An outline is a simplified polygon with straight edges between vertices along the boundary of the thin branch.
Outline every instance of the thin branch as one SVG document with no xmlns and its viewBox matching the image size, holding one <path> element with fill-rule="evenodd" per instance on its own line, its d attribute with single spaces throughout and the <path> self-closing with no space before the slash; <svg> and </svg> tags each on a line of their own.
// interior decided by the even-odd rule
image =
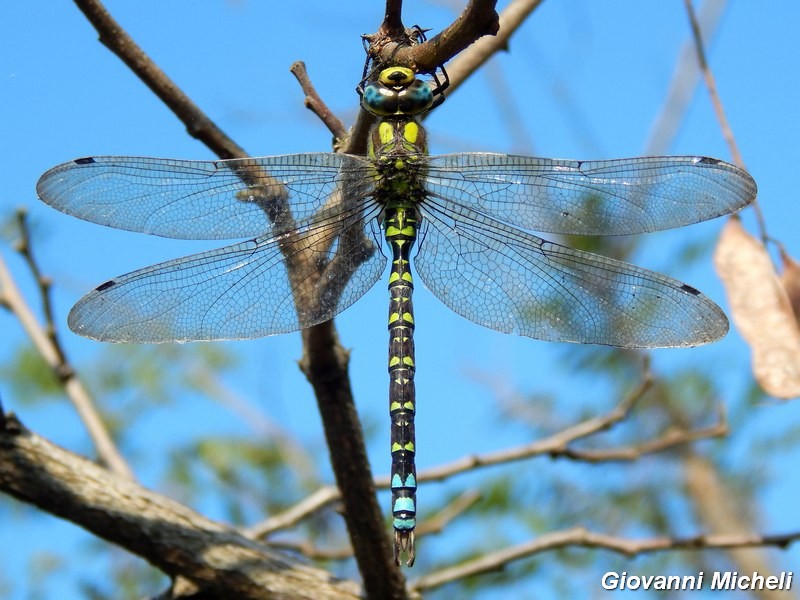
<svg viewBox="0 0 800 600">
<path fill-rule="evenodd" d="M 425 43 L 407 48 L 401 48 L 397 53 L 396 59 L 401 65 L 408 61 L 418 72 L 429 73 L 481 39 L 492 39 L 483 36 L 496 36 L 502 26 L 495 9 L 497 0 L 471 0 L 455 21 L 441 32 Z"/>
<path fill-rule="evenodd" d="M 344 547 L 337 549 L 326 549 L 317 547 L 306 541 L 287 541 L 279 540 L 270 542 L 270 546 L 283 550 L 295 552 L 311 560 L 334 561 L 343 561 L 353 558 L 353 552 L 350 546 Z"/>
<path fill-rule="evenodd" d="M 513 0 L 501 13 L 499 17 L 499 29 L 494 37 L 483 37 L 456 57 L 447 67 L 451 82 L 450 93 L 456 89 L 471 75 L 497 52 L 507 50 L 510 38 L 525 21 L 530 14 L 538 8 L 543 0 Z"/>
<path fill-rule="evenodd" d="M 692 31 L 699 66 L 705 80 L 708 91 L 724 137 L 728 145 L 735 163 L 740 166 L 744 167 L 744 163 L 729 122 L 726 116 L 717 88 L 715 79 L 709 67 L 707 60 L 700 29 L 692 4 L 692 0 L 684 0 Z"/>
<path fill-rule="evenodd" d="M 262 522 L 248 528 L 243 532 L 246 536 L 256 539 L 264 538 L 274 532 L 294 526 L 312 514 L 333 502 L 342 499 L 337 487 L 327 486 L 319 489 L 289 509 Z"/>
<path fill-rule="evenodd" d="M 185 125 L 189 134 L 202 142 L 221 158 L 243 158 L 247 156 L 247 152 L 225 134 L 152 60 L 114 19 L 99 0 L 73 0 L 98 32 L 100 42 L 120 58 L 174 113 Z"/>
<path fill-rule="evenodd" d="M 346 128 L 342 121 L 338 119 L 321 98 L 309 78 L 305 65 L 302 61 L 297 61 L 291 66 L 290 71 L 295 77 L 306 95 L 304 102 L 305 106 L 315 113 L 326 126 L 337 141 L 337 146 L 339 141 L 343 140 L 347 134 Z"/>
<path fill-rule="evenodd" d="M 360 590 L 356 583 L 333 579 L 326 571 L 302 565 L 247 538 L 228 527 L 210 520 L 180 504 L 146 489 L 132 481 L 118 477 L 88 461 L 57 446 L 29 431 L 12 415 L 8 415 L 0 435 L 0 491 L 74 523 L 98 536 L 143 558 L 171 577 L 182 577 L 191 581 L 210 597 L 261 600 L 269 598 L 319 598 L 352 599 L 360 598 Z"/>
<path fill-rule="evenodd" d="M 451 522 L 466 512 L 474 505 L 481 500 L 481 493 L 474 490 L 467 490 L 461 494 L 436 514 L 425 520 L 419 524 L 416 531 L 418 539 L 424 536 L 439 533 Z"/>
<path fill-rule="evenodd" d="M 63 350 L 57 335 L 51 297 L 52 287 L 52 280 L 48 277 L 44 276 L 33 254 L 31 233 L 28 222 L 26 209 L 18 209 L 16 213 L 17 226 L 21 236 L 14 249 L 23 257 L 39 289 L 45 323 L 45 330 L 57 354 L 59 361 L 63 364 L 67 363 Z"/>
<path fill-rule="evenodd" d="M 416 528 L 417 539 L 427 535 L 441 532 L 451 522 L 467 511 L 481 499 L 481 494 L 473 489 L 460 495 L 437 514 L 422 522 Z M 353 552 L 351 546 L 337 549 L 321 549 L 307 542 L 301 542 L 276 540 L 269 543 L 271 547 L 294 551 L 310 559 L 319 560 L 344 560 L 353 557 Z M 322 505 L 339 498 L 338 490 L 334 488 L 323 488 L 295 507 L 293 511 L 303 511 L 307 514 L 316 510 Z M 268 527 L 272 530 L 292 524 L 304 516 L 297 512 L 290 516 L 295 521 L 291 523 L 271 519 L 258 527 L 249 529 L 244 532 L 248 537 L 260 537 Z M 289 511 L 283 514 L 289 517 Z"/>
<path fill-rule="evenodd" d="M 300 362 L 301 369 L 313 387 L 322 421 L 333 467 L 344 506 L 343 516 L 347 525 L 354 551 L 369 597 L 384 598 L 406 598 L 405 579 L 400 569 L 394 565 L 392 549 L 376 494 L 361 428 L 353 400 L 348 374 L 349 354 L 340 346 L 332 320 L 303 331 L 304 354 Z"/>
<path fill-rule="evenodd" d="M 402 21 L 402 0 L 386 0 L 385 16 L 381 28 L 384 31 L 390 36 L 401 35 L 404 29 Z"/>
<path fill-rule="evenodd" d="M 722 407 L 720 407 L 720 413 L 718 422 L 710 426 L 694 430 L 690 430 L 679 428 L 671 428 L 657 438 L 635 445 L 624 447 L 599 450 L 580 450 L 567 448 L 562 452 L 553 453 L 553 456 L 560 456 L 574 460 L 578 460 L 591 463 L 606 462 L 635 461 L 645 455 L 661 452 L 677 446 L 686 445 L 699 440 L 726 436 L 729 432 L 727 421 Z"/>
<path fill-rule="evenodd" d="M 653 380 L 649 370 L 645 370 L 642 381 L 612 410 L 605 415 L 586 420 L 541 440 L 521 446 L 487 454 L 467 456 L 451 463 L 420 472 L 417 478 L 418 482 L 429 481 L 440 481 L 458 474 L 478 468 L 517 461 L 544 454 L 552 456 L 567 456 L 569 450 L 568 445 L 577 440 L 608 429 L 626 418 L 631 409 L 652 385 Z M 378 483 L 379 488 L 389 484 L 382 478 Z"/>
<path fill-rule="evenodd" d="M 744 168 L 744 161 L 729 122 L 726 116 L 722 102 L 718 92 L 715 79 L 708 63 L 700 29 L 691 0 L 684 0 L 690 23 L 699 65 L 705 81 L 713 107 L 718 119 L 723 136 L 730 150 L 734 163 Z M 766 243 L 768 237 L 765 220 L 756 199 L 753 205 L 762 241 Z"/>
<path fill-rule="evenodd" d="M 696 45 L 694 39 L 689 39 L 681 47 L 661 109 L 653 122 L 644 151 L 645 155 L 663 155 L 668 152 L 693 97 L 700 78 L 696 55 Z M 708 0 L 703 3 L 698 20 L 702 38 L 709 39 L 715 32 L 726 7 L 727 0 Z"/>
<path fill-rule="evenodd" d="M 133 479 L 132 471 L 118 450 L 95 406 L 93 399 L 80 380 L 67 360 L 63 348 L 59 345 L 52 322 L 47 328 L 43 328 L 22 295 L 5 262 L 0 255 L 0 300 L 16 317 L 28 335 L 36 349 L 61 384 L 87 430 L 100 460 L 106 467 L 121 477 Z M 42 285 L 43 277 L 32 256 L 30 241 L 27 237 L 27 228 L 23 228 L 23 241 L 20 245 L 28 255 L 28 265 L 34 265 L 33 270 L 39 284 L 40 293 L 45 297 L 48 293 L 48 287 Z"/>
<path fill-rule="evenodd" d="M 472 576 L 501 570 L 512 562 L 545 552 L 568 547 L 576 547 L 605 549 L 632 558 L 643 554 L 666 551 L 691 551 L 715 549 L 773 546 L 784 549 L 800 539 L 800 532 L 775 535 L 701 535 L 685 538 L 660 537 L 637 540 L 627 539 L 588 531 L 583 528 L 574 528 L 546 534 L 532 541 L 489 554 L 468 562 L 427 575 L 413 582 L 410 586 L 413 591 L 419 592 L 436 588 L 446 584 Z"/>
<path fill-rule="evenodd" d="M 400 11 L 402 3 L 398 0 L 387 0 L 385 18 L 377 32 L 362 36 L 369 44 L 367 52 L 369 60 L 381 67 L 390 64 L 407 66 L 419 73 L 432 73 L 444 63 L 484 35 L 496 35 L 498 28 L 498 18 L 495 9 L 497 0 L 469 0 L 468 4 L 451 25 L 428 41 L 420 44 L 416 34 L 419 30 L 415 28 L 406 29 L 402 23 Z"/>
</svg>

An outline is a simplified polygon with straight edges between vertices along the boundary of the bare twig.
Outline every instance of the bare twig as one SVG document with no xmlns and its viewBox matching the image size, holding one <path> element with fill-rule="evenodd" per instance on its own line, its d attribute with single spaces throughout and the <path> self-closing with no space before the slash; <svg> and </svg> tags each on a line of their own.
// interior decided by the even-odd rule
<svg viewBox="0 0 800 600">
<path fill-rule="evenodd" d="M 27 211 L 23 209 L 18 209 L 16 214 L 17 220 L 17 226 L 20 233 L 20 238 L 15 247 L 25 261 L 39 288 L 45 322 L 45 330 L 57 354 L 59 361 L 63 364 L 67 363 L 62 347 L 58 339 L 52 305 L 51 296 L 51 290 L 52 282 L 50 278 L 44 276 L 33 254 L 30 228 L 28 224 Z"/>
<path fill-rule="evenodd" d="M 723 136 L 730 150 L 734 162 L 744 168 L 744 162 L 733 132 L 725 113 L 723 105 L 717 89 L 716 82 L 707 60 L 699 24 L 692 5 L 692 0 L 684 0 L 690 23 L 699 65 L 705 81 L 713 107 L 718 119 Z M 765 243 L 768 238 L 766 223 L 762 214 L 757 199 L 752 205 L 754 209 L 762 241 Z"/>
<path fill-rule="evenodd" d="M 341 120 L 337 118 L 321 98 L 311 82 L 303 62 L 297 61 L 291 66 L 290 71 L 295 77 L 306 95 L 304 102 L 305 106 L 316 114 L 334 136 L 338 143 L 346 137 L 347 131 Z"/>
<path fill-rule="evenodd" d="M 473 490 L 467 490 L 454 499 L 453 501 L 436 514 L 422 522 L 417 528 L 417 538 L 441 532 L 451 522 L 467 511 L 478 502 L 482 498 L 480 492 Z"/>
<path fill-rule="evenodd" d="M 635 445 L 624 447 L 599 450 L 580 450 L 567 448 L 562 452 L 554 453 L 553 455 L 591 463 L 604 462 L 635 461 L 644 455 L 658 453 L 677 446 L 689 444 L 699 440 L 725 436 L 729 431 L 723 407 L 719 407 L 719 421 L 711 426 L 694 430 L 690 430 L 679 428 L 671 428 L 657 438 Z"/>
<path fill-rule="evenodd" d="M 319 489 L 309 496 L 286 511 L 269 519 L 248 528 L 243 533 L 249 537 L 257 539 L 265 537 L 276 531 L 294 526 L 305 518 L 331 503 L 342 498 L 337 487 L 327 486 Z"/>
<path fill-rule="evenodd" d="M 337 488 L 328 487 L 320 490 L 282 515 L 265 522 L 244 532 L 248 537 L 260 537 L 272 531 L 292 525 L 322 506 L 340 497 Z M 427 535 L 441 532 L 451 522 L 470 508 L 481 499 L 481 494 L 473 489 L 460 495 L 437 514 L 419 524 L 416 529 L 417 539 Z M 337 549 L 322 549 L 306 542 L 301 542 L 277 540 L 270 542 L 270 546 L 295 551 L 310 559 L 323 560 L 343 560 L 353 557 L 353 552 L 351 546 Z"/>
<path fill-rule="evenodd" d="M 8 416 L 0 435 L 0 490 L 72 522 L 102 538 L 142 557 L 171 577 L 186 577 L 210 597 L 261 600 L 269 598 L 319 598 L 354 599 L 361 597 L 356 583 L 332 579 L 328 572 L 302 565 L 247 538 L 228 527 L 207 519 L 182 505 L 148 490 L 129 480 L 118 477 L 30 432 L 14 416 Z"/>
<path fill-rule="evenodd" d="M 417 481 L 439 481 L 476 468 L 512 462 L 544 454 L 552 456 L 569 456 L 569 444 L 579 439 L 610 428 L 624 419 L 635 404 L 652 385 L 653 381 L 649 370 L 645 370 L 642 381 L 609 413 L 578 423 L 544 439 L 521 446 L 487 454 L 467 456 L 452 463 L 423 471 L 418 474 Z M 389 484 L 382 478 L 378 483 L 379 488 Z"/>
<path fill-rule="evenodd" d="M 189 134 L 202 142 L 222 158 L 242 158 L 247 156 L 247 152 L 230 138 L 210 119 L 191 100 L 150 58 L 115 20 L 98 0 L 73 0 L 98 32 L 100 41 L 115 54 L 174 112 L 185 125 Z"/>
<path fill-rule="evenodd" d="M 707 60 L 700 29 L 692 4 L 692 0 L 685 0 L 685 5 L 690 22 L 700 69 L 702 73 L 716 114 L 724 137 L 728 145 L 735 163 L 744 167 L 744 162 L 723 107 L 717 88 L 715 79 L 709 67 Z"/>
<path fill-rule="evenodd" d="M 385 18 L 377 33 L 362 36 L 369 42 L 368 55 L 370 60 L 380 65 L 391 63 L 406 66 L 420 73 L 432 73 L 441 65 L 483 36 L 497 34 L 498 18 L 495 10 L 496 0 L 470 0 L 465 8 L 452 24 L 431 39 L 421 44 L 416 43 L 412 29 L 405 29 L 402 24 L 400 13 L 400 1 L 388 0 Z"/>
<path fill-rule="evenodd" d="M 429 590 L 466 577 L 489 572 L 496 572 L 512 562 L 544 552 L 567 547 L 599 548 L 622 554 L 630 558 L 643 554 L 663 551 L 725 549 L 759 546 L 773 546 L 784 549 L 800 539 L 800 532 L 775 535 L 701 535 L 685 538 L 660 537 L 637 540 L 627 539 L 588 531 L 583 528 L 573 528 L 567 530 L 549 533 L 529 542 L 486 555 L 474 560 L 424 576 L 410 584 L 411 589 L 417 592 Z"/>
<path fill-rule="evenodd" d="M 308 542 L 302 541 L 289 541 L 279 540 L 270 542 L 270 546 L 280 549 L 292 551 L 313 560 L 336 561 L 341 561 L 353 558 L 353 552 L 350 546 L 334 549 L 319 548 Z"/>
<path fill-rule="evenodd" d="M 2 257 L 0 257 L 0 300 L 17 318 L 38 352 L 61 384 L 87 430 L 97 452 L 99 460 L 118 476 L 133 480 L 133 475 L 128 465 L 118 450 L 95 407 L 93 399 L 68 363 L 63 350 L 58 344 L 54 328 L 51 321 L 48 331 L 43 328 L 23 297 Z M 41 284 L 44 279 L 33 258 L 27 232 L 27 228 L 23 228 L 23 241 L 21 245 L 27 255 L 28 265 L 35 265 L 32 269 L 40 286 L 40 292 L 44 298 L 48 293 L 48 287 Z"/>
<path fill-rule="evenodd" d="M 407 52 L 409 56 L 408 61 L 420 72 L 432 72 L 440 65 L 445 63 L 481 38 L 490 39 L 485 37 L 498 35 L 498 31 L 502 26 L 495 9 L 497 0 L 471 0 L 455 21 L 441 32 L 428 41 L 418 46 L 400 50 L 396 58 L 402 65 L 405 58 L 403 54 Z"/>
<path fill-rule="evenodd" d="M 662 155 L 667 153 L 692 98 L 696 87 L 700 80 L 700 74 L 696 56 L 696 45 L 693 38 L 686 41 L 681 48 L 662 107 L 654 122 L 645 145 L 645 155 Z M 703 3 L 698 20 L 702 38 L 709 39 L 714 33 L 727 4 L 727 0 L 708 0 Z"/>
<path fill-rule="evenodd" d="M 542 0 L 514 0 L 502 11 L 499 17 L 499 29 L 494 37 L 484 37 L 480 39 L 450 62 L 447 68 L 451 83 L 450 93 L 460 86 L 464 81 L 498 51 L 507 49 L 510 38 L 530 14 L 541 4 Z"/>
</svg>

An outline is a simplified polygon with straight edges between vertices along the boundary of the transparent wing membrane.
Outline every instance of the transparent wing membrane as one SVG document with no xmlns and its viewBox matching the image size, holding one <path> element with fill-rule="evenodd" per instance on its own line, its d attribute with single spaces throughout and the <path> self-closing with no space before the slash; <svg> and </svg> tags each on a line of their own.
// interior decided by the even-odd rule
<svg viewBox="0 0 800 600">
<path fill-rule="evenodd" d="M 292 230 L 298 224 L 309 222 L 342 186 L 345 178 L 357 177 L 359 184 L 371 185 L 371 166 L 363 159 L 343 154 L 315 153 L 214 161 L 199 161 L 138 157 L 98 157 L 79 159 L 56 167 L 43 174 L 37 185 L 37 193 L 42 200 L 61 211 L 88 221 L 120 229 L 179 239 L 229 239 L 253 237 Z M 362 197 L 368 190 L 360 187 L 354 191 Z"/>
<path fill-rule="evenodd" d="M 249 338 L 297 330 L 329 319 L 359 298 L 378 279 L 385 265 L 378 226 L 383 201 L 375 196 L 376 170 L 366 158 L 338 154 L 318 153 L 217 161 L 196 161 L 127 157 L 96 157 L 69 162 L 45 173 L 36 187 L 41 198 L 59 210 L 99 224 L 163 236 L 190 239 L 251 238 L 244 242 L 149 267 L 109 281 L 82 299 L 71 312 L 69 326 L 82 335 L 110 341 L 153 342 Z M 416 266 L 425 284 L 452 309 L 480 325 L 541 339 L 636 347 L 685 346 L 709 342 L 724 335 L 728 323 L 719 308 L 694 289 L 657 273 L 546 241 L 522 230 L 595 235 L 640 233 L 686 225 L 736 211 L 755 198 L 755 183 L 746 172 L 719 160 L 696 157 L 655 157 L 583 162 L 483 153 L 466 153 L 423 158 L 427 197 L 418 204 L 424 218 Z"/>
<path fill-rule="evenodd" d="M 377 280 L 385 268 L 386 260 L 375 243 L 369 225 L 376 215 L 357 211 L 319 222 L 305 230 L 270 238 L 260 237 L 226 247 L 165 262 L 118 277 L 98 287 L 78 302 L 69 315 L 69 327 L 79 334 L 102 341 L 144 343 L 252 338 L 295 331 L 330 319 L 362 296 Z"/>
<path fill-rule="evenodd" d="M 427 186 L 432 193 L 500 220 L 531 231 L 585 235 L 622 235 L 643 233 L 684 226 L 734 212 L 748 204 L 755 196 L 755 182 L 745 171 L 722 161 L 699 157 L 649 157 L 596 161 L 575 161 L 484 153 L 463 153 L 432 157 L 429 162 Z"/>
<path fill-rule="evenodd" d="M 196 161 L 127 157 L 103 157 L 82 159 L 56 167 L 44 174 L 36 188 L 44 201 L 68 214 L 113 227 L 184 239 L 252 238 L 244 242 L 151 266 L 109 281 L 88 294 L 71 310 L 69 326 L 86 337 L 115 342 L 156 342 L 252 338 L 297 330 L 330 319 L 360 297 L 378 279 L 385 265 L 374 230 L 379 208 L 372 198 L 373 169 L 367 161 L 351 156 L 319 153 L 223 161 Z"/>
<path fill-rule="evenodd" d="M 622 262 L 559 245 L 511 227 L 468 208 L 431 199 L 423 205 L 424 225 L 415 264 L 424 284 L 448 307 L 470 320 L 495 330 L 551 341 L 590 343 L 626 347 L 681 347 L 707 343 L 725 336 L 729 323 L 719 307 L 696 290 L 674 279 Z"/>
</svg>

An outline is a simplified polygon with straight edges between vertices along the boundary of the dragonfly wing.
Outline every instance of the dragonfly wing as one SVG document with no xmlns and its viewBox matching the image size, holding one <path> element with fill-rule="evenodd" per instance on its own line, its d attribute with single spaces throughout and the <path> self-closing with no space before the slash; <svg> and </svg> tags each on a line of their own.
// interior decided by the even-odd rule
<svg viewBox="0 0 800 600">
<path fill-rule="evenodd" d="M 78 302 L 69 314 L 69 326 L 76 333 L 102 341 L 141 343 L 181 342 L 205 340 L 246 339 L 298 330 L 330 319 L 358 299 L 377 281 L 385 267 L 386 260 L 376 244 L 373 230 L 378 207 L 368 203 L 363 211 L 337 212 L 329 218 L 317 220 L 314 225 L 291 233 L 270 237 L 263 236 L 222 248 L 154 265 L 114 279 L 101 285 Z"/>
<path fill-rule="evenodd" d="M 690 156 L 654 157 L 593 161 L 577 161 L 526 157 L 486 153 L 462 153 L 432 157 L 429 162 L 427 188 L 434 195 L 447 198 L 504 222 L 528 230 L 566 234 L 591 235 L 628 235 L 679 227 L 735 212 L 753 201 L 756 195 L 756 183 L 746 171 L 717 159 Z"/>
<path fill-rule="evenodd" d="M 363 159 L 341 154 L 317 153 L 212 161 L 197 161 L 140 157 L 96 157 L 79 159 L 58 166 L 46 172 L 37 183 L 37 193 L 43 201 L 61 211 L 88 221 L 116 228 L 180 239 L 231 239 L 283 233 L 313 218 L 345 179 L 358 179 L 365 185 L 371 185 L 370 167 Z"/>
<path fill-rule="evenodd" d="M 477 323 L 493 329 L 543 340 L 598 344 L 630 348 L 694 346 L 714 341 L 724 336 L 729 323 L 719 307 L 692 287 L 662 275 L 622 262 L 559 245 L 511 227 L 463 206 L 443 205 L 434 197 L 421 205 L 423 225 L 416 265 L 423 283 L 452 310 Z"/>
</svg>

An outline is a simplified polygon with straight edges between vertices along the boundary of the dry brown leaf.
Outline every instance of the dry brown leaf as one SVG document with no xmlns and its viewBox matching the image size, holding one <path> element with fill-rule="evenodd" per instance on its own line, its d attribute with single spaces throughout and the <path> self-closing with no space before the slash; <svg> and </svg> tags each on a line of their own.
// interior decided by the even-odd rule
<svg viewBox="0 0 800 600">
<path fill-rule="evenodd" d="M 789 298 L 773 267 L 771 260 L 764 246 L 755 238 L 746 232 L 738 218 L 731 218 L 723 228 L 714 256 L 715 267 L 726 288 L 733 322 L 752 349 L 754 376 L 763 390 L 774 397 L 787 399 L 800 396 L 800 333 Z"/>
<path fill-rule="evenodd" d="M 782 247 L 780 253 L 783 264 L 783 271 L 781 275 L 781 282 L 785 290 L 793 310 L 794 314 L 796 320 L 800 320 L 800 263 L 796 262 Z"/>
</svg>

